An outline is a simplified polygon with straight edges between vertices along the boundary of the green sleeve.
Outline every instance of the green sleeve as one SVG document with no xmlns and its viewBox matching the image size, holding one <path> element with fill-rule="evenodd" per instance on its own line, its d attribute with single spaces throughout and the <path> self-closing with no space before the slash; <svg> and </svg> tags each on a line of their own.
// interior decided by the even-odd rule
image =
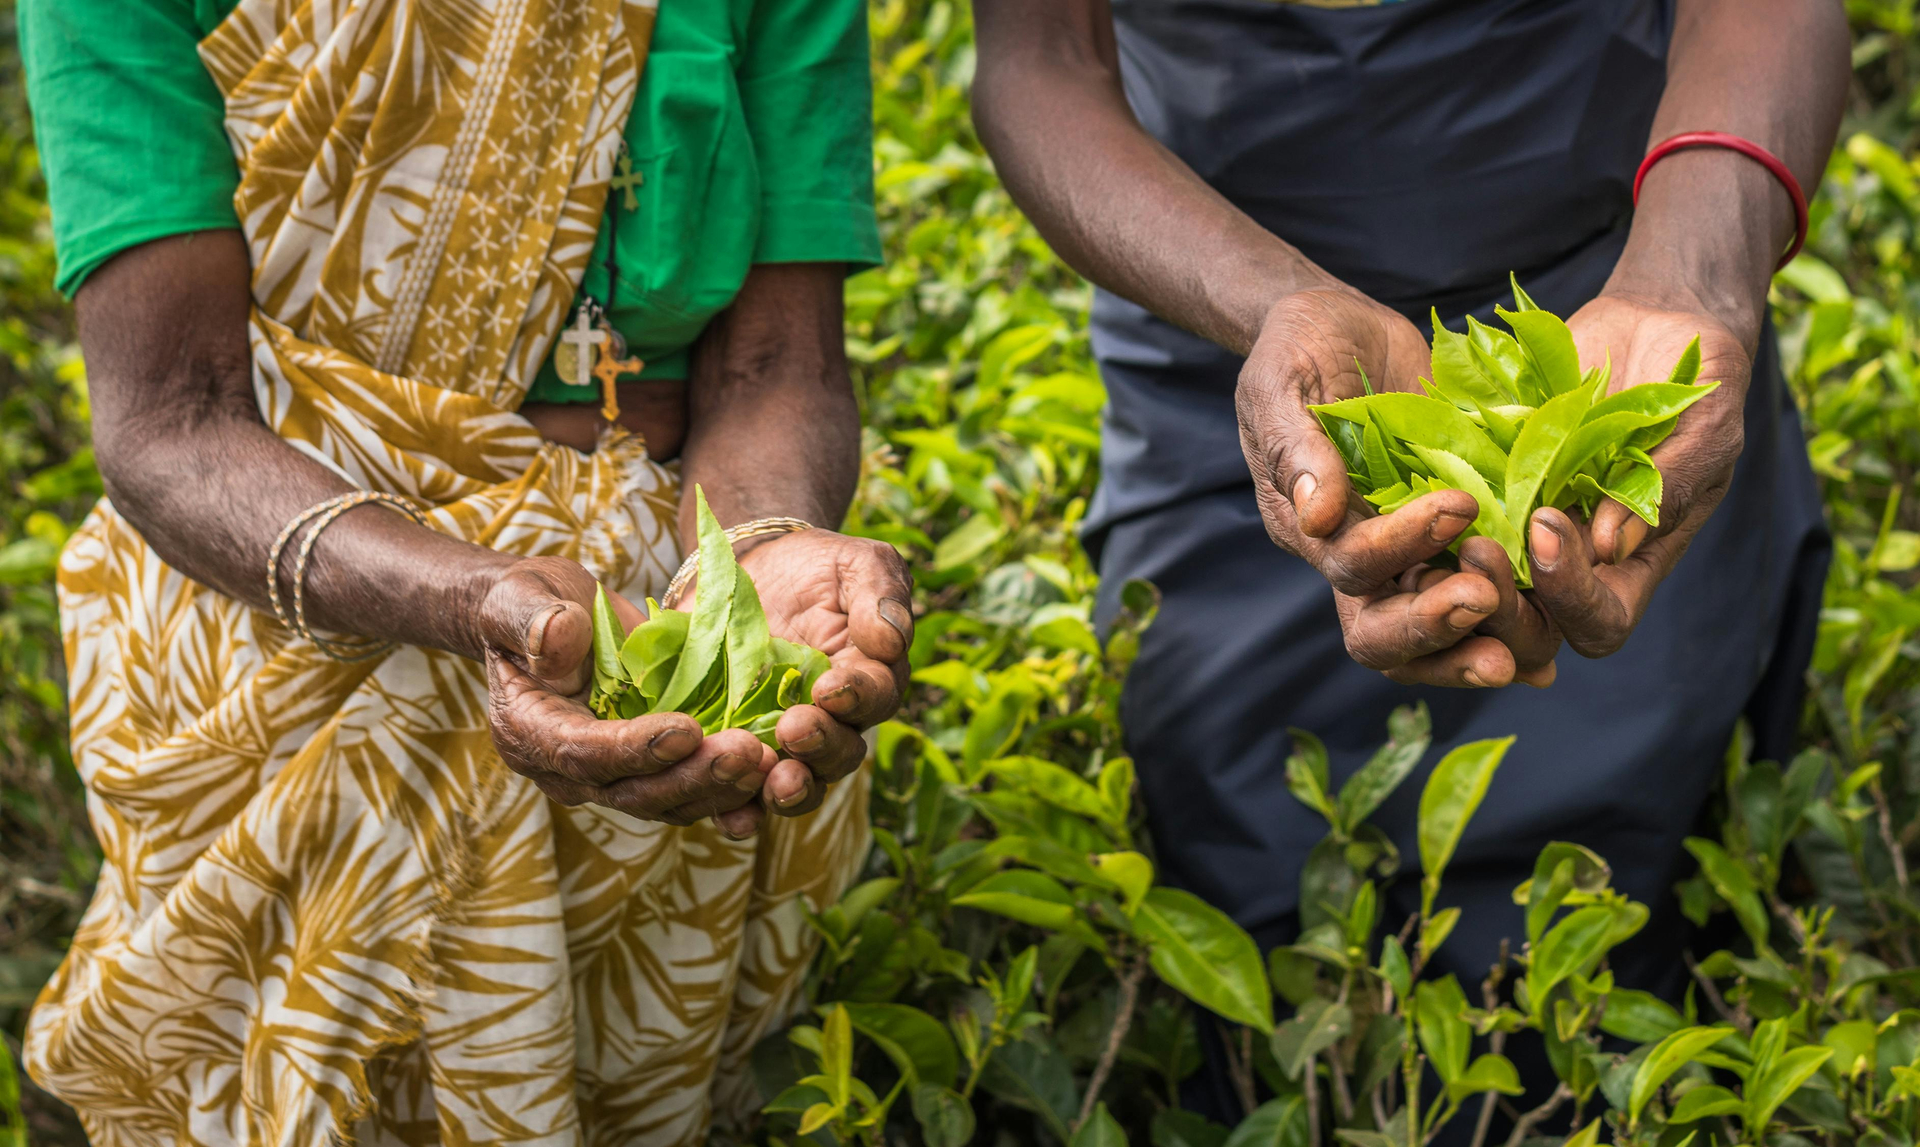
<svg viewBox="0 0 1920 1147">
<path fill-rule="evenodd" d="M 754 146 L 762 190 L 761 217 L 754 262 L 840 261 L 860 266 L 881 262 L 881 247 L 874 213 L 871 84 L 865 0 L 756 0 L 736 74 L 743 108 Z"/>
<path fill-rule="evenodd" d="M 47 183 L 58 264 L 57 287 L 70 296 L 93 270 L 122 249 L 172 233 L 238 227 L 232 201 L 239 174 L 223 125 L 223 100 L 196 52 L 200 35 L 195 0 L 18 0 L 18 30 L 37 144 Z"/>
</svg>

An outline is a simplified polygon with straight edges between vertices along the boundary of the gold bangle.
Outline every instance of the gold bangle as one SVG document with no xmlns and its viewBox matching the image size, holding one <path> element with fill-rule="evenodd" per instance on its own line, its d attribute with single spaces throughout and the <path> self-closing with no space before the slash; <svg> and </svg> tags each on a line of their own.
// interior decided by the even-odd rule
<svg viewBox="0 0 1920 1147">
<path fill-rule="evenodd" d="M 726 529 L 725 534 L 730 544 L 735 544 L 753 537 L 798 532 L 815 528 L 812 524 L 798 518 L 781 516 L 756 519 Z M 697 547 L 682 563 L 659 600 L 663 607 L 672 608 L 698 569 L 699 555 Z"/>
<path fill-rule="evenodd" d="M 405 498 L 389 493 L 373 491 L 353 491 L 326 500 L 306 510 L 289 522 L 270 548 L 268 572 L 269 596 L 276 616 L 286 628 L 309 642 L 326 657 L 341 662 L 356 662 L 380 655 L 392 647 L 394 643 L 377 639 L 364 639 L 354 642 L 331 642 L 315 635 L 307 623 L 304 612 L 304 585 L 313 547 L 319 534 L 347 511 L 361 505 L 378 502 L 398 509 L 423 527 L 429 525 L 423 513 Z M 293 594 L 291 614 L 284 607 L 278 589 L 278 570 L 282 554 L 296 532 L 308 521 L 313 521 L 298 550 L 292 574 Z"/>
</svg>

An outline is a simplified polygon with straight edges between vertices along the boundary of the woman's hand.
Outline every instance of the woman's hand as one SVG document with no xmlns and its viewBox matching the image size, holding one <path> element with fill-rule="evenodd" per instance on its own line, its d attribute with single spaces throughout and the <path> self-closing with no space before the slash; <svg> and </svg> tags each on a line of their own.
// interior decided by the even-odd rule
<svg viewBox="0 0 1920 1147">
<path fill-rule="evenodd" d="M 1611 359 L 1614 392 L 1639 383 L 1664 380 L 1696 334 L 1701 340 L 1701 382 L 1719 381 L 1722 385 L 1683 414 L 1674 433 L 1651 453 L 1664 482 L 1659 528 L 1655 530 L 1611 498 L 1597 507 L 1590 526 L 1578 526 L 1562 512 L 1544 507 L 1533 515 L 1528 534 L 1534 569 L 1533 597 L 1555 621 L 1574 649 L 1589 658 L 1608 655 L 1624 644 L 1644 612 L 1656 587 L 1670 572 L 1729 487 L 1744 440 L 1743 412 L 1753 361 L 1741 339 L 1711 314 L 1602 294 L 1568 319 L 1585 368 Z"/>
<path fill-rule="evenodd" d="M 1419 391 L 1417 379 L 1429 369 L 1430 349 L 1418 330 L 1403 317 L 1350 290 L 1313 290 L 1292 294 L 1270 311 L 1241 374 L 1236 396 L 1241 436 L 1262 517 L 1272 541 L 1312 564 L 1331 583 L 1348 650 L 1357 661 L 1404 683 L 1494 688 L 1518 680 L 1542 686 L 1552 681 L 1558 640 L 1547 621 L 1514 590 L 1510 566 L 1496 544 L 1471 539 L 1462 549 L 1462 570 L 1456 573 L 1424 567 L 1474 522 L 1478 503 L 1462 491 L 1435 491 L 1388 515 L 1376 515 L 1349 487 L 1345 462 L 1308 406 L 1363 394 L 1362 369 L 1375 390 Z"/>
<path fill-rule="evenodd" d="M 774 766 L 764 785 L 765 802 L 776 814 L 792 816 L 812 811 L 824 799 L 827 786 L 851 773 L 865 758 L 866 746 L 860 732 L 890 717 L 898 709 L 909 677 L 908 652 L 912 640 L 911 577 L 903 560 L 889 545 L 817 528 L 778 536 L 755 545 L 741 557 L 741 565 L 755 582 L 774 635 L 825 651 L 833 665 L 814 685 L 811 704 L 794 706 L 781 716 L 775 734 L 788 757 Z"/>
<path fill-rule="evenodd" d="M 683 826 L 711 816 L 720 830 L 736 840 L 754 834 L 765 816 L 755 799 L 777 761 L 773 751 L 745 730 L 726 730 L 706 738 L 692 717 L 679 713 L 652 714 L 629 720 L 601 720 L 582 702 L 591 677 L 591 607 L 597 582 L 582 566 L 560 558 L 528 558 L 514 563 L 493 583 L 476 611 L 474 642 L 483 652 L 490 690 L 489 721 L 494 742 L 507 766 L 530 778 L 548 797 L 564 805 L 598 803 L 639 818 Z M 644 620 L 640 611 L 622 597 L 608 595 L 624 626 L 631 628 Z"/>
</svg>

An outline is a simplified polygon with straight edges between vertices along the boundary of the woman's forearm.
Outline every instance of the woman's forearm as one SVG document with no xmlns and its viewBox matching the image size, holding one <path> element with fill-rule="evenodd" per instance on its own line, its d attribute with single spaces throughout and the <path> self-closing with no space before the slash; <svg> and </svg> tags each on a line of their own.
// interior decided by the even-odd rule
<svg viewBox="0 0 1920 1147">
<path fill-rule="evenodd" d="M 125 252 L 92 275 L 76 300 L 88 372 L 97 461 L 111 502 L 168 564 L 190 578 L 262 610 L 269 608 L 266 559 L 275 536 L 301 511 L 353 488 L 339 476 L 290 446 L 261 422 L 255 402 L 247 340 L 248 274 L 246 250 L 237 232 L 212 231 L 157 241 Z M 307 621 L 321 632 L 383 637 L 478 656 L 480 644 L 470 625 L 475 606 L 512 558 L 426 529 L 388 508 L 364 505 L 346 513 L 327 529 L 313 551 L 304 589 Z M 292 591 L 293 555 L 281 561 L 283 602 Z"/>
<path fill-rule="evenodd" d="M 1337 280 L 1229 202 L 1141 127 L 1122 93 L 1108 0 L 1067 0 L 1043 5 L 1021 0 L 974 0 L 979 61 L 973 91 L 975 123 L 1010 193 L 1056 252 L 1086 278 L 1240 354 L 1249 352 L 1273 304 L 1298 290 L 1339 286 Z"/>
<path fill-rule="evenodd" d="M 1680 0 L 1668 64 L 1668 84 L 1652 127 L 1650 145 L 1683 131 L 1726 131 L 1766 147 L 1794 172 L 1806 194 L 1813 195 L 1837 131 L 1850 71 L 1848 29 L 1842 7 L 1834 0 Z M 1794 215 L 1789 196 L 1765 166 L 1726 149 L 1698 148 L 1670 154 L 1648 171 L 1626 249 L 1607 289 L 1649 302 L 1710 313 L 1742 338 L 1750 352 L 1756 343 L 1774 264 L 1793 233 Z"/>
<path fill-rule="evenodd" d="M 695 540 L 693 489 L 698 484 L 722 524 L 731 525 L 762 517 L 793 516 L 828 529 L 838 529 L 855 492 L 860 462 L 860 422 L 845 359 L 842 297 L 844 270 L 840 264 L 766 264 L 753 267 L 733 304 L 711 322 L 695 350 L 689 394 L 689 425 L 681 463 L 686 490 L 680 521 L 682 539 L 690 549 Z"/>
</svg>

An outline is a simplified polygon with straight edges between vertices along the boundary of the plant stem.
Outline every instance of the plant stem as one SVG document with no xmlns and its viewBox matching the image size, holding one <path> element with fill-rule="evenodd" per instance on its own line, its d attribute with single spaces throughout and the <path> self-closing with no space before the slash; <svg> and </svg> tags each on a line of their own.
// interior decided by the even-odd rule
<svg viewBox="0 0 1920 1147">
<path fill-rule="evenodd" d="M 1243 1108 L 1243 1114 L 1250 1114 L 1255 1106 L 1252 1076 L 1251 1028 L 1240 1027 L 1241 1038 L 1237 1041 L 1233 1038 L 1230 1027 L 1221 1022 L 1219 1028 L 1227 1058 L 1230 1079 Z"/>
<path fill-rule="evenodd" d="M 1560 1083 L 1544 1103 L 1520 1116 L 1503 1147 L 1518 1147 L 1533 1128 L 1551 1116 L 1573 1093 L 1564 1083 Z"/>
<path fill-rule="evenodd" d="M 1328 1056 L 1330 1075 L 1330 1084 L 1338 1117 L 1342 1122 L 1351 1122 L 1354 1112 L 1354 1103 L 1349 1089 L 1347 1076 L 1340 1062 L 1340 1058 L 1336 1049 L 1330 1049 Z"/>
<path fill-rule="evenodd" d="M 1689 952 L 1683 952 L 1683 959 L 1697 983 L 1700 985 L 1710 1004 L 1723 1019 L 1732 1024 L 1744 1035 L 1750 1034 L 1750 1024 L 1730 1010 L 1717 988 L 1708 976 L 1706 976 Z"/>
<path fill-rule="evenodd" d="M 1308 1057 L 1304 1068 L 1302 1081 L 1305 1095 L 1308 1138 L 1308 1147 L 1320 1147 L 1321 1137 L 1319 1114 L 1319 1091 L 1317 1075 L 1318 1054 Z"/>
<path fill-rule="evenodd" d="M 1500 961 L 1492 967 L 1482 985 L 1484 1007 L 1491 1014 L 1499 1004 L 1498 990 L 1508 956 L 1507 941 L 1502 939 Z M 1495 1109 L 1497 1093 L 1489 1091 L 1483 1095 L 1481 1108 L 1470 1147 L 1484 1147 Z M 1489 1042 L 1492 1055 L 1503 1054 L 1506 1031 L 1496 1029 L 1490 1036 Z"/>
<path fill-rule="evenodd" d="M 1106 1044 L 1089 1081 L 1083 1103 L 1072 1130 L 1077 1134 L 1093 1113 L 1099 1093 L 1111 1072 L 1131 1023 L 1139 988 L 1147 966 L 1143 960 L 1135 956 L 1120 980 L 1118 1010 Z"/>
</svg>

